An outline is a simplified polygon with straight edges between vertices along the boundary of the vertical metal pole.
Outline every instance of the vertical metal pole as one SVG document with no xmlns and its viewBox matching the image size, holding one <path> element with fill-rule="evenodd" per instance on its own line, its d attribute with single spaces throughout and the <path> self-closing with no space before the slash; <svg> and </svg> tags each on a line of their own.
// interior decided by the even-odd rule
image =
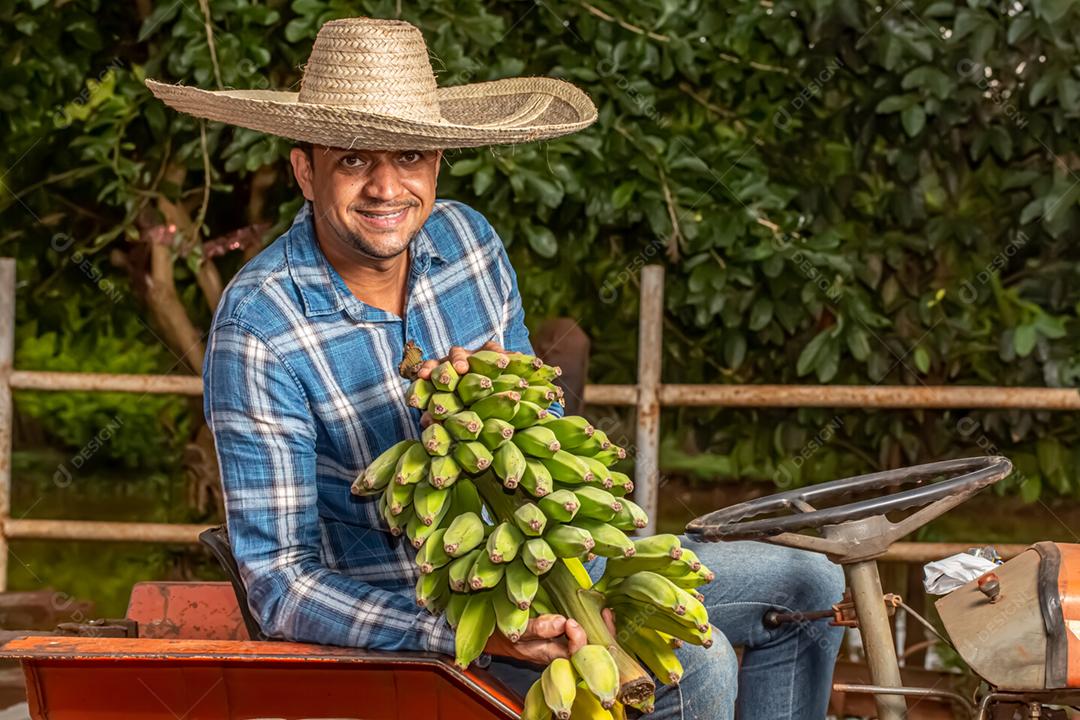
<svg viewBox="0 0 1080 720">
<path fill-rule="evenodd" d="M 646 512 L 650 519 L 649 526 L 637 532 L 640 536 L 655 533 L 658 522 L 659 458 L 659 429 L 663 307 L 664 303 L 664 268 L 660 265 L 649 265 L 642 268 L 640 282 L 638 368 L 638 392 L 636 413 L 635 500 Z"/>
<path fill-rule="evenodd" d="M 863 647 L 866 657 L 872 684 L 885 687 L 903 687 L 888 615 L 886 611 L 881 583 L 876 561 L 871 560 L 844 565 L 852 593 Z M 874 695 L 880 720 L 905 720 L 907 716 L 907 705 L 904 697 L 891 695 Z"/>
<path fill-rule="evenodd" d="M 10 515 L 11 473 L 13 430 L 14 419 L 12 393 L 10 382 L 14 351 L 16 262 L 13 258 L 0 258 L 0 592 L 7 590 L 8 542 L 4 528 Z"/>
</svg>

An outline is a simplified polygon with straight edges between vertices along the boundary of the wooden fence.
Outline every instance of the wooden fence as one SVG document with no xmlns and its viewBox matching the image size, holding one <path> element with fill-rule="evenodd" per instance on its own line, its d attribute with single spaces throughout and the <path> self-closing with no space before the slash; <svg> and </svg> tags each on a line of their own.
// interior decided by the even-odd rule
<svg viewBox="0 0 1080 720">
<path fill-rule="evenodd" d="M 588 405 L 631 406 L 636 407 L 636 442 L 635 497 L 653 519 L 658 515 L 660 409 L 669 406 L 774 407 L 851 407 L 903 409 L 926 408 L 1014 408 L 1080 411 L 1080 391 L 1071 389 L 952 386 L 726 385 L 663 384 L 661 375 L 664 275 L 662 266 L 644 266 L 640 280 L 638 383 L 634 385 L 586 385 L 584 400 Z M 202 393 L 201 378 L 189 376 L 125 375 L 20 370 L 13 368 L 16 276 L 14 259 L 0 258 L 0 591 L 6 589 L 8 542 L 13 539 L 31 539 L 173 543 L 195 543 L 203 525 L 10 518 L 13 390 L 120 392 L 198 396 Z M 959 543 L 897 543 L 883 559 L 904 562 L 923 562 L 964 550 L 979 541 Z M 1011 557 L 1024 546 L 998 546 L 1003 556 Z"/>
</svg>

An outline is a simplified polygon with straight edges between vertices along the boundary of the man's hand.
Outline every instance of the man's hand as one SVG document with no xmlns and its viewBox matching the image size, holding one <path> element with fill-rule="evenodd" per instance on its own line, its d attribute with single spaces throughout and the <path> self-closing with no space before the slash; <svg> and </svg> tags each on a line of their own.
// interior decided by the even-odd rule
<svg viewBox="0 0 1080 720">
<path fill-rule="evenodd" d="M 568 658 L 587 643 L 588 639 L 584 630 L 575 620 L 554 614 L 545 614 L 531 619 L 525 632 L 517 643 L 512 643 L 501 633 L 497 631 L 490 637 L 484 651 L 495 656 L 510 657 L 539 665 L 546 665 L 556 658 Z M 604 620 L 613 637 L 615 636 L 614 617 L 612 611 L 606 608 L 603 612 Z"/>
<path fill-rule="evenodd" d="M 417 377 L 428 381 L 434 368 L 443 362 L 450 361 L 458 374 L 462 375 L 469 372 L 468 357 L 477 351 L 484 350 L 506 353 L 507 351 L 493 340 L 487 342 L 480 348 L 476 350 L 468 350 L 459 346 L 453 346 L 446 357 L 440 360 L 429 359 L 423 362 L 417 371 Z M 421 427 L 425 428 L 433 422 L 433 418 L 425 411 L 421 418 Z"/>
</svg>

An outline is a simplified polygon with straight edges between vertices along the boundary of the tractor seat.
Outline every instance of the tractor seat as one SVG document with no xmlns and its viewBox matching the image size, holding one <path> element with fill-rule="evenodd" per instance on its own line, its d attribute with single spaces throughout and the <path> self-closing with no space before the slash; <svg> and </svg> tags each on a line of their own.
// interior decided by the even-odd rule
<svg viewBox="0 0 1080 720">
<path fill-rule="evenodd" d="M 230 545 L 227 528 L 224 524 L 215 527 L 209 528 L 199 534 L 199 539 L 214 555 L 227 575 L 234 591 L 239 609 L 251 640 L 271 640 L 262 631 L 249 609 L 246 589 L 241 579 L 238 567 Z"/>
</svg>

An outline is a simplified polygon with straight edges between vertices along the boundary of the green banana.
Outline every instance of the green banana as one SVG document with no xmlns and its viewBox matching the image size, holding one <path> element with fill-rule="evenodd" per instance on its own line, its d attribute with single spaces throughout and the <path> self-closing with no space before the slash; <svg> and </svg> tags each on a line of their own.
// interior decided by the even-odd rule
<svg viewBox="0 0 1080 720">
<path fill-rule="evenodd" d="M 413 498 L 413 504 L 414 512 L 423 524 L 429 526 L 437 526 L 450 509 L 451 493 L 451 488 L 436 488 L 429 483 L 421 483 L 416 486 Z"/>
<path fill-rule="evenodd" d="M 483 422 L 476 413 L 469 410 L 463 410 L 449 416 L 443 422 L 446 430 L 453 439 L 460 441 L 471 441 L 477 439 L 481 431 Z"/>
<path fill-rule="evenodd" d="M 530 571 L 536 575 L 541 575 L 549 571 L 556 561 L 556 554 L 548 542 L 542 538 L 533 538 L 524 543 L 520 553 L 522 561 Z"/>
<path fill-rule="evenodd" d="M 444 606 L 448 598 L 442 599 L 449 593 L 448 578 L 448 568 L 443 568 L 434 572 L 420 575 L 415 586 L 415 597 L 418 605 L 435 613 L 436 606 Z"/>
<path fill-rule="evenodd" d="M 436 525 L 425 525 L 422 521 L 415 513 L 410 513 L 405 527 L 406 535 L 409 539 L 413 547 L 418 550 L 426 544 L 428 538 L 434 533 L 438 526 Z"/>
<path fill-rule="evenodd" d="M 530 381 L 540 381 L 550 383 L 562 375 L 562 371 L 560 367 L 541 363 L 540 367 L 534 369 L 531 374 L 527 376 Z"/>
<path fill-rule="evenodd" d="M 593 459 L 604 464 L 607 468 L 626 458 L 626 452 L 624 448 L 614 445 L 599 452 L 592 456 Z"/>
<path fill-rule="evenodd" d="M 470 594 L 454 592 L 450 592 L 445 611 L 445 617 L 451 628 L 456 628 L 467 603 L 471 596 Z"/>
<path fill-rule="evenodd" d="M 477 373 L 470 372 L 461 377 L 455 391 L 466 405 L 471 405 L 483 398 L 488 396 L 494 392 L 491 378 L 485 376 Z"/>
<path fill-rule="evenodd" d="M 516 412 L 509 420 L 510 424 L 517 430 L 523 429 L 537 424 L 540 418 L 546 417 L 549 414 L 547 410 L 534 403 L 522 400 L 518 404 Z"/>
<path fill-rule="evenodd" d="M 654 605 L 660 609 L 678 616 L 684 616 L 695 625 L 707 626 L 708 618 L 703 605 L 695 598 L 663 576 L 651 571 L 642 571 L 627 577 L 609 591 L 612 597 L 624 596 L 637 601 Z"/>
<path fill-rule="evenodd" d="M 404 453 L 418 441 L 409 439 L 396 443 L 378 456 L 358 475 L 351 488 L 353 494 L 360 495 L 375 493 L 385 488 L 392 479 L 396 469 L 397 462 Z"/>
<path fill-rule="evenodd" d="M 395 516 L 401 516 L 406 508 L 410 506 L 413 501 L 414 485 L 403 485 L 395 482 L 388 485 L 384 491 L 384 495 L 389 513 Z M 401 517 L 401 524 L 403 527 L 409 516 Z"/>
<path fill-rule="evenodd" d="M 445 553 L 443 538 L 445 533 L 445 528 L 438 528 L 430 535 L 417 553 L 415 561 L 422 574 L 428 574 L 449 564 L 451 557 Z"/>
<path fill-rule="evenodd" d="M 452 439 L 446 428 L 442 425 L 434 422 L 422 431 L 421 440 L 427 453 L 431 456 L 444 456 L 448 454 L 452 443 Z"/>
<path fill-rule="evenodd" d="M 500 393 L 496 393 L 482 399 L 472 405 L 470 409 L 477 413 L 483 420 L 493 418 L 510 421 L 517 412 L 521 394 L 513 391 L 507 391 Z"/>
<path fill-rule="evenodd" d="M 404 532 L 409 516 L 402 514 L 400 511 L 396 514 L 393 513 L 388 502 L 388 496 L 392 488 L 398 487 L 391 483 L 380 497 L 379 502 L 380 513 L 387 524 L 389 532 L 396 537 L 400 537 Z"/>
<path fill-rule="evenodd" d="M 517 559 L 507 565 L 505 573 L 506 592 L 508 599 L 521 609 L 528 610 L 537 591 L 539 581 L 538 574 L 533 572 L 523 559 Z M 549 563 L 554 561 L 554 556 L 552 555 Z"/>
<path fill-rule="evenodd" d="M 560 418 L 555 418 L 544 425 L 553 432 L 563 448 L 570 448 L 583 443 L 595 432 L 595 428 L 582 416 L 567 416 Z"/>
<path fill-rule="evenodd" d="M 610 470 L 610 476 L 613 486 L 607 490 L 618 497 L 625 496 L 634 489 L 634 485 L 629 476 L 621 472 Z"/>
<path fill-rule="evenodd" d="M 492 459 L 492 454 L 484 445 L 476 441 L 455 443 L 452 453 L 454 458 L 465 471 L 474 474 L 481 472 L 490 466 Z"/>
<path fill-rule="evenodd" d="M 543 511 L 536 504 L 527 502 L 517 507 L 513 514 L 514 521 L 520 530 L 526 535 L 533 537 L 542 535 L 546 527 L 547 519 Z"/>
<path fill-rule="evenodd" d="M 593 550 L 595 543 L 589 532 L 573 525 L 558 525 L 546 533 L 544 538 L 556 556 L 562 558 L 580 557 Z"/>
<path fill-rule="evenodd" d="M 422 443 L 414 443 L 399 458 L 395 467 L 394 482 L 401 485 L 412 485 L 418 483 L 425 478 L 429 462 L 429 457 Z"/>
<path fill-rule="evenodd" d="M 551 716 L 551 712 L 544 699 L 541 680 L 536 680 L 526 694 L 521 715 L 521 720 L 550 720 Z"/>
<path fill-rule="evenodd" d="M 477 591 L 494 588 L 502 579 L 505 572 L 505 565 L 493 562 L 487 552 L 482 551 L 477 556 L 468 574 L 468 580 L 469 588 L 473 591 Z"/>
<path fill-rule="evenodd" d="M 484 511 L 482 501 L 475 483 L 471 479 L 463 478 L 454 485 L 452 503 L 452 519 L 466 513 L 472 513 L 481 518 Z"/>
<path fill-rule="evenodd" d="M 432 396 L 435 392 L 435 387 L 430 381 L 418 378 L 410 385 L 406 395 L 406 404 L 410 407 L 418 409 L 422 411 L 426 409 Z"/>
<path fill-rule="evenodd" d="M 519 392 L 528 387 L 528 382 L 523 378 L 515 374 L 505 373 L 492 380 L 494 393 L 512 391 Z"/>
<path fill-rule="evenodd" d="M 592 435 L 573 447 L 566 448 L 579 456 L 592 456 L 599 452 L 612 446 L 612 444 L 603 430 L 595 429 Z"/>
<path fill-rule="evenodd" d="M 489 378 L 494 378 L 502 373 L 509 363 L 509 359 L 505 354 L 493 351 L 484 350 L 476 352 L 469 356 L 468 361 L 471 372 L 480 374 Z"/>
<path fill-rule="evenodd" d="M 485 533 L 483 523 L 479 516 L 472 512 L 466 512 L 455 517 L 447 528 L 443 538 L 445 552 L 450 556 L 457 558 L 471 551 L 483 542 Z"/>
<path fill-rule="evenodd" d="M 561 446 L 554 433 L 545 426 L 540 425 L 526 428 L 516 432 L 511 441 L 526 455 L 538 458 L 550 457 L 560 450 Z"/>
<path fill-rule="evenodd" d="M 692 590 L 712 582 L 715 578 L 715 574 L 706 568 L 702 567 L 699 571 L 689 571 L 683 575 L 671 576 L 665 574 L 674 584 L 683 589 Z"/>
<path fill-rule="evenodd" d="M 537 502 L 547 517 L 558 522 L 569 522 L 579 513 L 580 505 L 577 496 L 571 491 L 567 489 L 560 489 L 540 498 Z"/>
<path fill-rule="evenodd" d="M 443 420 L 450 415 L 463 409 L 464 406 L 458 396 L 452 393 L 444 392 L 437 392 L 432 395 L 428 405 L 428 411 L 435 420 Z"/>
<path fill-rule="evenodd" d="M 528 608 L 523 609 L 509 599 L 502 586 L 496 588 L 493 598 L 493 603 L 496 619 L 496 626 L 503 635 L 513 643 L 516 643 L 527 630 L 530 617 Z"/>
<path fill-rule="evenodd" d="M 483 421 L 483 425 L 478 439 L 489 449 L 493 451 L 512 438 L 515 432 L 514 427 L 504 420 L 496 418 L 489 418 Z"/>
<path fill-rule="evenodd" d="M 573 523 L 579 528 L 589 533 L 595 544 L 593 551 L 598 555 L 613 558 L 626 558 L 631 557 L 637 552 L 634 543 L 625 533 L 607 523 L 582 517 L 578 516 Z"/>
<path fill-rule="evenodd" d="M 626 498 L 619 498 L 620 508 L 609 522 L 618 529 L 625 531 L 631 531 L 644 528 L 648 525 L 648 517 L 644 510 L 638 505 L 632 501 Z"/>
<path fill-rule="evenodd" d="M 456 482 L 462 473 L 462 468 L 452 456 L 433 457 L 430 462 L 429 475 L 428 479 L 430 484 L 437 488 L 448 488 Z"/>
<path fill-rule="evenodd" d="M 612 520 L 622 509 L 623 505 L 622 501 L 616 499 L 612 494 L 594 486 L 578 486 L 574 491 L 580 508 L 579 517 L 592 519 L 606 522 Z"/>
<path fill-rule="evenodd" d="M 598 644 L 588 644 L 581 648 L 570 657 L 573 667 L 592 693 L 599 699 L 602 706 L 606 709 L 612 708 L 616 701 L 616 697 L 619 687 L 619 671 L 615 660 L 606 647 Z"/>
<path fill-rule="evenodd" d="M 546 667 L 541 676 L 541 683 L 545 702 L 554 715 L 560 720 L 569 720 L 572 707 L 577 690 L 577 679 L 570 661 L 565 658 L 556 658 Z"/>
<path fill-rule="evenodd" d="M 592 457 L 584 456 L 578 456 L 578 459 L 584 463 L 589 469 L 593 476 L 591 483 L 602 488 L 612 488 L 614 484 L 610 470 L 602 463 Z"/>
<path fill-rule="evenodd" d="M 534 497 L 541 498 L 551 493 L 553 489 L 553 480 L 546 466 L 538 460 L 533 458 L 526 458 L 526 467 L 518 484 Z"/>
<path fill-rule="evenodd" d="M 469 588 L 469 578 L 472 568 L 476 560 L 482 553 L 482 549 L 477 548 L 452 560 L 448 565 L 448 583 L 450 588 L 455 592 L 468 592 Z"/>
<path fill-rule="evenodd" d="M 502 485 L 508 489 L 513 489 L 517 487 L 526 467 L 526 459 L 519 448 L 514 443 L 504 443 L 494 451 L 491 467 L 497 476 L 502 479 Z"/>
<path fill-rule="evenodd" d="M 522 376 L 526 376 L 530 375 L 543 366 L 543 362 L 538 358 L 534 356 L 522 353 L 514 352 L 507 354 L 508 359 L 508 363 L 504 371 L 506 373 L 514 374 Z"/>
<path fill-rule="evenodd" d="M 680 622 L 678 618 L 667 612 L 659 610 L 654 606 L 645 603 L 620 599 L 615 599 L 608 604 L 622 623 L 624 617 L 634 624 L 650 628 L 692 644 L 708 648 L 712 645 L 712 633 L 710 624 L 703 630 L 697 626 Z"/>
<path fill-rule="evenodd" d="M 448 392 L 453 392 L 458 384 L 460 377 L 450 361 L 444 361 L 435 367 L 432 371 L 430 377 L 433 384 L 438 390 Z"/>
<path fill-rule="evenodd" d="M 558 450 L 549 458 L 541 458 L 540 460 L 550 473 L 553 479 L 559 482 L 571 485 L 578 485 L 590 482 L 593 478 L 591 470 L 581 459 L 564 450 Z"/>
<path fill-rule="evenodd" d="M 549 386 L 543 385 L 534 385 L 526 383 L 526 386 L 521 389 L 522 400 L 534 403 L 545 409 L 549 407 L 557 398 L 557 392 Z"/>
<path fill-rule="evenodd" d="M 673 648 L 668 641 L 661 637 L 657 631 L 647 627 L 641 627 L 635 633 L 628 632 L 620 635 L 620 642 L 638 657 L 661 682 L 670 685 L 674 685 L 679 683 L 683 674 L 683 668 Z"/>
<path fill-rule="evenodd" d="M 504 521 L 495 528 L 487 538 L 486 549 L 491 561 L 495 563 L 508 563 L 515 559 L 525 540 L 524 536 L 514 523 Z"/>
<path fill-rule="evenodd" d="M 655 695 L 650 695 L 645 699 L 638 703 L 630 703 L 628 707 L 632 707 L 644 716 L 653 713 L 655 710 Z"/>
<path fill-rule="evenodd" d="M 461 615 L 455 633 L 455 662 L 463 671 L 481 655 L 488 639 L 495 630 L 495 614 L 492 602 L 492 590 L 472 594 Z"/>
</svg>

